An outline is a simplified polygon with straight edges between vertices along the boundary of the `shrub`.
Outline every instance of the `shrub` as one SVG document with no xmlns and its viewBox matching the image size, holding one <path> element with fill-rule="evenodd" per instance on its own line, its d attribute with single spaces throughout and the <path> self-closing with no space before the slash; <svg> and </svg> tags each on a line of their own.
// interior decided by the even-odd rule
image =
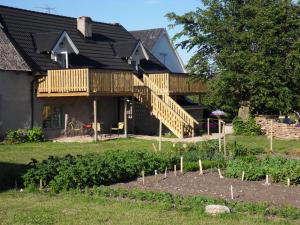
<svg viewBox="0 0 300 225">
<path fill-rule="evenodd" d="M 7 132 L 6 137 L 5 139 L 7 143 L 9 143 L 14 144 L 27 142 L 27 136 L 25 131 L 20 129 L 16 130 L 11 130 Z"/>
<path fill-rule="evenodd" d="M 45 140 L 43 132 L 41 128 L 32 128 L 34 129 L 24 130 L 20 130 L 22 129 L 8 131 L 5 139 L 7 143 L 14 144 L 29 142 L 41 142 Z"/>
<path fill-rule="evenodd" d="M 252 117 L 249 118 L 248 121 L 244 122 L 240 117 L 235 117 L 233 120 L 233 125 L 234 133 L 237 135 L 246 135 L 251 136 L 260 135 L 261 133 L 261 129 L 260 125 L 256 124 L 256 122 L 254 118 Z"/>
<path fill-rule="evenodd" d="M 234 159 L 239 157 L 252 156 L 261 154 L 265 152 L 263 148 L 248 148 L 244 146 L 239 144 L 235 141 L 235 142 L 228 144 L 227 147 L 228 153 L 229 151 L 230 158 Z"/>
<path fill-rule="evenodd" d="M 27 131 L 27 135 L 28 139 L 27 137 L 28 142 L 43 142 L 45 139 L 44 134 L 42 129 L 37 127 L 34 127 L 34 128 Z"/>
</svg>

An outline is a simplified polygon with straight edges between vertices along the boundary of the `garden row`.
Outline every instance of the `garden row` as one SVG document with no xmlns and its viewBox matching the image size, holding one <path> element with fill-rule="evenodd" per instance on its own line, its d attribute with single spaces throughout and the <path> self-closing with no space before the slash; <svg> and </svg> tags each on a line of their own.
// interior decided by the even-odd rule
<svg viewBox="0 0 300 225">
<path fill-rule="evenodd" d="M 300 184 L 300 162 L 297 160 L 289 160 L 277 157 L 267 157 L 263 156 L 257 157 L 256 155 L 261 153 L 261 149 L 249 149 L 233 143 L 229 148 L 230 158 L 225 160 L 219 151 L 216 142 L 206 142 L 201 144 L 188 146 L 184 148 L 180 145 L 175 146 L 172 151 L 163 153 L 158 153 L 142 150 L 138 151 L 122 150 L 117 150 L 109 151 L 99 154 L 90 154 L 73 156 L 69 155 L 62 157 L 51 157 L 41 162 L 34 161 L 29 165 L 30 167 L 22 178 L 25 186 L 39 186 L 48 187 L 53 191 L 58 192 L 62 190 L 66 190 L 96 186 L 105 185 L 133 180 L 140 176 L 143 170 L 145 175 L 153 175 L 155 170 L 161 174 L 166 169 L 172 170 L 175 164 L 179 168 L 181 156 L 184 160 L 184 171 L 191 171 L 199 170 L 198 160 L 201 159 L 203 169 L 214 168 L 221 168 L 225 170 L 225 177 L 241 178 L 243 171 L 245 175 L 245 180 L 263 180 L 267 174 L 272 177 L 273 182 L 284 182 L 289 178 L 292 184 Z"/>
</svg>

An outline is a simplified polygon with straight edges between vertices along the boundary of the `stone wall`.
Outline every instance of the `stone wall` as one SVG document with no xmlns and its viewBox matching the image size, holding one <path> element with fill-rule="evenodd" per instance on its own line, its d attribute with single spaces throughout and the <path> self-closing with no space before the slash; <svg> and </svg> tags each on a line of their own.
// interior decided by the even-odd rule
<svg viewBox="0 0 300 225">
<path fill-rule="evenodd" d="M 264 135 L 270 136 L 271 130 L 271 119 L 273 122 L 273 137 L 283 139 L 287 139 L 300 140 L 300 124 L 297 125 L 293 124 L 290 125 L 278 122 L 274 117 L 268 116 L 258 116 L 254 119 L 256 119 L 257 124 L 261 125 L 261 129 Z"/>
</svg>

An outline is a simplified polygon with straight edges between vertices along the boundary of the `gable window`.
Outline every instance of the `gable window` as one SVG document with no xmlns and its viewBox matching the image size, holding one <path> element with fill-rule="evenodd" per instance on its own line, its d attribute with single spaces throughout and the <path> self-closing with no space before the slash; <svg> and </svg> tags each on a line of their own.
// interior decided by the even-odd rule
<svg viewBox="0 0 300 225">
<path fill-rule="evenodd" d="M 63 68 L 67 68 L 69 67 L 68 62 L 68 53 L 66 52 L 60 52 L 62 53 L 57 53 L 55 56 L 55 61 L 57 61 Z"/>
<path fill-rule="evenodd" d="M 64 127 L 63 124 L 63 113 L 62 106 L 60 105 L 44 105 L 42 111 L 42 118 L 43 128 L 57 129 L 61 129 Z"/>
</svg>

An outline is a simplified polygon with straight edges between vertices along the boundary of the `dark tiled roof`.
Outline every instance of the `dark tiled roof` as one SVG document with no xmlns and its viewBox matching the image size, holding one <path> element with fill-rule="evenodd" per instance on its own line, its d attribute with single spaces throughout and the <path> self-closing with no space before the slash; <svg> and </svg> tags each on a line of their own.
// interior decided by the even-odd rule
<svg viewBox="0 0 300 225">
<path fill-rule="evenodd" d="M 39 33 L 33 34 L 34 41 L 35 47 L 38 52 L 50 52 L 53 48 L 54 46 L 57 42 L 62 33 L 63 32 L 42 32 L 44 33 Z"/>
<path fill-rule="evenodd" d="M 0 70 L 4 70 L 21 71 L 30 71 L 29 67 L 16 49 L 11 42 L 3 30 L 0 27 Z"/>
<path fill-rule="evenodd" d="M 120 42 L 114 44 L 113 46 L 116 52 L 116 55 L 122 58 L 126 57 L 130 57 L 133 53 L 136 47 L 139 42 L 140 41 L 135 40 L 134 41 Z"/>
<path fill-rule="evenodd" d="M 6 31 L 10 36 L 15 46 L 23 53 L 22 55 L 33 70 L 40 70 L 45 71 L 49 69 L 56 69 L 60 68 L 59 64 L 50 59 L 50 54 L 41 54 L 38 50 L 34 40 L 35 36 L 40 33 L 57 33 L 66 31 L 78 49 L 80 54 L 71 54 L 69 60 L 69 67 L 92 67 L 104 69 L 121 70 L 132 70 L 133 68 L 117 56 L 112 46 L 116 43 L 136 40 L 125 28 L 118 24 L 110 24 L 97 22 L 93 22 L 93 36 L 89 39 L 84 38 L 82 34 L 77 29 L 77 19 L 69 17 L 55 15 L 30 11 L 3 6 L 0 6 L 0 22 L 3 24 Z M 147 71 L 167 70 L 153 55 L 147 63 Z M 49 46 L 40 47 L 46 50 Z"/>
<path fill-rule="evenodd" d="M 149 49 L 151 51 L 154 46 L 156 42 L 159 38 L 161 34 L 161 33 L 165 32 L 165 29 L 163 28 L 159 28 L 155 29 L 143 30 L 131 31 L 131 33 L 136 39 L 141 40 L 141 41 L 145 47 Z"/>
</svg>

